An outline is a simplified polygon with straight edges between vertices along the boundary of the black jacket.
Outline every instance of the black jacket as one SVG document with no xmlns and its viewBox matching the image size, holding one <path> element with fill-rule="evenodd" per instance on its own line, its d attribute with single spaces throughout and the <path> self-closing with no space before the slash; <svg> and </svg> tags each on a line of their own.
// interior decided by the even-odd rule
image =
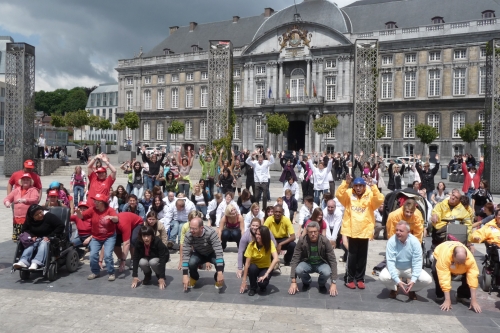
<svg viewBox="0 0 500 333">
<path fill-rule="evenodd" d="M 228 191 L 232 191 L 233 189 L 233 181 L 234 179 L 232 175 L 229 175 L 227 178 L 222 175 L 221 176 L 219 182 L 219 184 L 223 193 L 225 193 Z"/>
<path fill-rule="evenodd" d="M 241 207 L 242 207 L 242 200 L 241 196 L 242 195 L 238 196 L 237 203 L 238 206 Z M 250 198 L 249 198 L 252 204 L 256 202 L 256 201 L 253 195 L 250 195 Z"/>
<path fill-rule="evenodd" d="M 401 171 L 399 171 L 399 173 L 394 174 L 393 169 L 393 168 L 395 164 L 393 163 L 391 163 L 388 168 L 389 177 L 389 181 L 387 187 L 391 190 L 401 189 L 402 188 L 401 181 Z"/>
<path fill-rule="evenodd" d="M 132 277 L 138 277 L 138 271 L 139 263 L 140 259 L 144 258 L 148 259 L 159 258 L 159 268 L 160 272 L 157 278 L 161 278 L 165 279 L 165 268 L 166 264 L 169 260 L 169 252 L 167 248 L 163 243 L 160 237 L 154 237 L 154 238 L 150 246 L 149 253 L 148 257 L 145 256 L 145 247 L 143 241 L 137 241 L 135 248 L 133 259 L 133 268 Z"/>
<path fill-rule="evenodd" d="M 439 162 L 437 162 L 432 170 L 428 170 L 427 172 L 421 168 L 420 164 L 416 164 L 416 169 L 421 179 L 421 188 L 425 188 L 427 192 L 427 193 L 432 192 L 435 188 L 434 177 L 437 173 L 439 169 Z"/>
<path fill-rule="evenodd" d="M 351 171 L 351 176 L 354 178 L 356 178 L 356 170 L 359 169 L 361 170 L 361 165 L 355 158 L 353 164 Z M 344 169 L 346 176 L 349 172 L 349 169 L 348 164 L 349 160 L 345 160 L 347 161 L 344 161 Z"/>
<path fill-rule="evenodd" d="M 27 232 L 33 237 L 52 237 L 62 235 L 64 232 L 65 224 L 61 221 L 59 217 L 47 211 L 44 216 L 42 221 L 35 221 L 31 218 L 27 218 L 22 228 L 22 232 Z"/>
<path fill-rule="evenodd" d="M 202 190 L 202 194 L 205 202 L 205 205 L 208 206 L 209 202 L 209 200 L 207 192 L 204 190 Z M 196 199 L 194 193 L 193 192 L 191 196 L 191 200 L 195 205 L 196 203 Z"/>
</svg>

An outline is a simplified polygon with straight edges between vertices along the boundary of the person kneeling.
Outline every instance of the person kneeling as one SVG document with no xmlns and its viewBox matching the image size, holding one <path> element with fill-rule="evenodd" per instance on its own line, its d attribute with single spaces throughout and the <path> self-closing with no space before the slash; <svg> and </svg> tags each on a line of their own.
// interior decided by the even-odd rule
<svg viewBox="0 0 500 333">
<path fill-rule="evenodd" d="M 320 234 L 320 227 L 317 221 L 311 221 L 306 228 L 307 233 L 299 239 L 294 251 L 291 263 L 291 271 L 290 276 L 292 281 L 289 290 L 289 294 L 294 295 L 298 290 L 295 276 L 299 276 L 303 283 L 303 287 L 302 291 L 306 291 L 310 288 L 311 278 L 310 273 L 315 272 L 319 273 L 318 283 L 320 292 L 327 293 L 326 283 L 329 276 L 331 277 L 331 283 L 329 292 L 330 296 L 334 296 L 338 295 L 336 286 L 337 272 L 337 264 L 335 254 L 332 246 L 329 240 L 325 236 Z"/>
<path fill-rule="evenodd" d="M 265 292 L 275 265 L 279 263 L 279 259 L 276 248 L 271 238 L 271 234 L 269 230 L 266 226 L 260 226 L 255 233 L 254 241 L 248 245 L 244 254 L 246 261 L 240 289 L 240 293 L 244 293 L 246 286 L 246 278 L 249 277 L 250 285 L 249 296 L 254 296 L 258 286 L 261 292 Z"/>
<path fill-rule="evenodd" d="M 166 285 L 165 280 L 165 266 L 169 259 L 169 252 L 167 248 L 160 238 L 155 236 L 155 231 L 149 226 L 143 225 L 140 229 L 133 256 L 133 273 L 132 271 L 133 281 L 131 287 L 135 289 L 140 281 L 138 277 L 138 266 L 143 271 L 145 276 L 143 282 L 144 286 L 150 284 L 152 273 L 154 271 L 158 279 L 158 285 L 160 289 L 165 289 Z"/>
<path fill-rule="evenodd" d="M 395 234 L 388 240 L 386 248 L 386 254 L 387 266 L 380 272 L 380 281 L 383 282 L 390 291 L 389 297 L 395 299 L 398 293 L 398 287 L 406 294 L 408 294 L 410 300 L 417 300 L 416 292 L 422 289 L 433 282 L 430 275 L 422 269 L 422 250 L 420 240 L 410 233 L 411 227 L 406 221 L 402 220 L 396 224 L 395 230 Z M 409 283 L 406 279 L 411 279 Z"/>
</svg>

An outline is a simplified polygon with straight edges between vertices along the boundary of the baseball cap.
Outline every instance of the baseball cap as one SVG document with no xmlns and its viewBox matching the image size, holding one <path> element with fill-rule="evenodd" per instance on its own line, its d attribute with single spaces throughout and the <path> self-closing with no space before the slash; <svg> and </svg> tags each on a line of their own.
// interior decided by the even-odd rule
<svg viewBox="0 0 500 333">
<path fill-rule="evenodd" d="M 99 201 L 107 202 L 108 201 L 108 197 L 105 195 L 100 193 L 96 193 L 96 194 L 92 196 L 92 199 Z"/>
<path fill-rule="evenodd" d="M 32 179 L 32 176 L 28 173 L 24 173 L 21 178 L 21 179 L 24 178 L 28 178 Z"/>
<path fill-rule="evenodd" d="M 56 190 L 50 190 L 48 194 L 48 196 L 58 196 L 58 191 Z"/>
<path fill-rule="evenodd" d="M 366 183 L 364 179 L 360 177 L 358 177 L 354 179 L 353 184 L 354 185 L 366 185 Z"/>
<path fill-rule="evenodd" d="M 89 208 L 89 204 L 88 206 L 87 202 L 83 201 L 81 201 L 78 203 L 78 207 L 82 207 L 83 206 Z"/>
<path fill-rule="evenodd" d="M 105 173 L 107 172 L 105 168 L 103 167 L 101 167 L 97 169 L 96 172 L 97 173 Z"/>
<path fill-rule="evenodd" d="M 31 160 L 26 160 L 24 163 L 24 168 L 33 169 L 35 168 L 35 165 L 33 161 Z"/>
</svg>

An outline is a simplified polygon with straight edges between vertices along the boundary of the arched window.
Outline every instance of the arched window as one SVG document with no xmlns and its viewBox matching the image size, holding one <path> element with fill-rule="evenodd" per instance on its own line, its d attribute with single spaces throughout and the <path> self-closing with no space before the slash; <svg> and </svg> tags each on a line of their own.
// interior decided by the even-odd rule
<svg viewBox="0 0 500 333">
<path fill-rule="evenodd" d="M 381 137 L 384 138 L 391 138 L 392 136 L 392 116 L 388 115 L 382 115 L 381 118 L 381 126 L 385 128 L 385 131 L 383 136 Z"/>
<path fill-rule="evenodd" d="M 443 17 L 438 16 L 431 18 L 431 20 L 432 24 L 444 24 L 445 22 Z"/>
<path fill-rule="evenodd" d="M 126 94 L 126 100 L 127 110 L 133 110 L 133 92 L 131 91 L 127 91 Z"/>
<path fill-rule="evenodd" d="M 439 139 L 440 125 L 440 115 L 436 113 L 432 113 L 427 116 L 427 124 L 433 127 L 437 130 L 438 136 Z"/>
<path fill-rule="evenodd" d="M 193 87 L 187 87 L 186 90 L 186 108 L 193 108 L 194 102 L 194 100 Z"/>
<path fill-rule="evenodd" d="M 266 82 L 262 80 L 256 82 L 256 99 L 255 104 L 261 104 L 263 99 L 265 99 L 266 95 Z"/>
<path fill-rule="evenodd" d="M 185 122 L 185 127 L 184 138 L 187 140 L 191 140 L 192 138 L 192 132 L 193 126 L 192 122 L 188 120 L 188 121 Z"/>
<path fill-rule="evenodd" d="M 480 113 L 478 117 L 479 118 L 478 120 L 481 124 L 483 128 L 483 130 L 481 131 L 479 131 L 479 138 L 484 138 L 485 130 L 484 132 L 485 122 L 485 113 Z"/>
<path fill-rule="evenodd" d="M 403 130 L 404 132 L 404 138 L 415 138 L 415 131 L 416 119 L 415 115 L 405 115 L 404 118 Z"/>
<path fill-rule="evenodd" d="M 178 88 L 172 88 L 171 93 L 172 98 L 171 99 L 171 107 L 174 108 L 178 108 L 179 106 L 179 93 Z"/>
<path fill-rule="evenodd" d="M 258 139 L 262 139 L 263 137 L 263 128 L 262 119 L 256 119 L 255 128 L 256 132 L 255 133 L 255 138 Z"/>
<path fill-rule="evenodd" d="M 333 154 L 335 153 L 335 149 L 334 145 L 328 144 L 327 147 L 327 153 L 329 154 Z"/>
<path fill-rule="evenodd" d="M 207 138 L 207 120 L 204 120 L 204 119 L 200 121 L 200 140 L 206 140 Z"/>
<path fill-rule="evenodd" d="M 164 109 L 164 91 L 165 90 L 161 89 L 159 91 L 158 89 L 157 102 L 157 109 L 161 109 L 160 110 Z"/>
<path fill-rule="evenodd" d="M 158 141 L 162 141 L 164 137 L 164 124 L 161 122 L 157 122 L 156 128 L 157 130 L 156 138 Z"/>
<path fill-rule="evenodd" d="M 465 113 L 454 113 L 452 117 L 452 138 L 460 138 L 460 135 L 458 134 L 458 130 L 465 126 Z"/>
<path fill-rule="evenodd" d="M 414 154 L 414 145 L 410 144 L 405 144 L 404 147 L 405 152 L 405 156 L 409 156 Z"/>
<path fill-rule="evenodd" d="M 463 155 L 464 153 L 464 145 L 458 144 L 459 145 L 455 145 L 453 146 L 454 154 L 455 155 Z"/>
<path fill-rule="evenodd" d="M 305 75 L 303 70 L 299 68 L 295 68 L 291 73 L 290 86 L 290 96 L 291 102 L 302 102 L 304 98 L 306 86 L 305 85 Z"/>
<path fill-rule="evenodd" d="M 233 102 L 234 106 L 238 106 L 240 105 L 240 101 L 241 91 L 240 85 L 239 83 L 235 83 L 233 87 Z"/>
<path fill-rule="evenodd" d="M 143 140 L 148 141 L 150 140 L 150 124 L 149 122 L 145 122 L 143 125 Z"/>
<path fill-rule="evenodd" d="M 151 91 L 149 90 L 145 90 L 144 93 L 144 109 L 149 110 L 152 108 L 151 95 Z"/>
<path fill-rule="evenodd" d="M 202 86 L 201 89 L 201 107 L 207 107 L 208 105 L 208 87 L 206 86 Z"/>
<path fill-rule="evenodd" d="M 482 17 L 483 19 L 494 18 L 496 17 L 495 12 L 494 10 L 486 10 L 482 12 Z"/>
<path fill-rule="evenodd" d="M 240 125 L 238 121 L 237 120 L 234 126 L 233 136 L 233 140 L 240 140 Z"/>
<path fill-rule="evenodd" d="M 327 134 L 327 139 L 335 139 L 335 129 L 334 129 L 328 133 Z"/>
<path fill-rule="evenodd" d="M 391 156 L 391 146 L 387 144 L 383 145 L 382 146 L 382 152 L 383 158 L 390 158 Z"/>
<path fill-rule="evenodd" d="M 386 29 L 389 30 L 398 28 L 396 22 L 392 21 L 388 21 L 390 22 L 386 22 L 385 25 Z"/>
</svg>

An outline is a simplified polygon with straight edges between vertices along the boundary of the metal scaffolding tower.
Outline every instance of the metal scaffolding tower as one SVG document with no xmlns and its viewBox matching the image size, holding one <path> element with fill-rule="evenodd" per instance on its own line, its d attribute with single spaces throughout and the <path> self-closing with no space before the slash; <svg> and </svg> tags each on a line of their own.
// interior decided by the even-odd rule
<svg viewBox="0 0 500 333">
<path fill-rule="evenodd" d="M 10 175 L 16 171 L 22 169 L 24 160 L 33 158 L 35 110 L 34 106 L 35 80 L 35 48 L 29 44 L 23 43 L 7 43 L 5 80 L 6 84 L 5 136 L 5 147 L 4 170 L 5 175 Z"/>
<path fill-rule="evenodd" d="M 232 87 L 232 43 L 229 41 L 218 41 L 210 41 L 210 46 L 208 66 L 208 98 L 207 127 L 208 131 L 207 140 L 207 147 L 213 147 L 213 141 L 226 136 L 229 126 L 230 98 L 230 94 Z"/>
<path fill-rule="evenodd" d="M 485 98 L 485 126 L 484 130 L 485 144 L 485 169 L 484 176 L 489 182 L 489 188 L 492 193 L 500 193 L 500 103 L 500 40 L 494 39 L 487 43 L 486 53 L 486 87 Z"/>
<path fill-rule="evenodd" d="M 355 44 L 354 59 L 355 63 L 354 78 L 354 102 L 353 137 L 353 143 L 352 151 L 355 155 L 361 151 L 367 154 L 374 152 L 376 148 L 377 110 L 378 110 L 377 94 L 378 78 L 378 40 L 356 40 Z"/>
</svg>

